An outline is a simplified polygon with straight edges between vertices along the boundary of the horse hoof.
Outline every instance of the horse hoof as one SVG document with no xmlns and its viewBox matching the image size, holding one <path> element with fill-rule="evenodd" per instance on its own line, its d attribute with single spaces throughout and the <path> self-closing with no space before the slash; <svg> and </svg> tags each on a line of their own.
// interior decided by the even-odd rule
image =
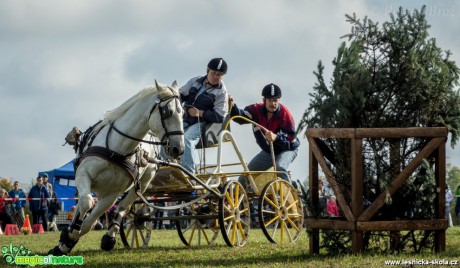
<svg viewBox="0 0 460 268">
<path fill-rule="evenodd" d="M 107 234 L 106 234 L 102 237 L 101 242 L 101 248 L 102 250 L 109 251 L 113 249 L 115 245 L 116 241 L 117 240 L 113 237 L 111 237 Z"/>
<path fill-rule="evenodd" d="M 76 240 L 75 241 L 70 238 L 69 233 L 70 233 L 69 229 L 65 228 L 64 228 L 61 233 L 60 238 L 60 242 L 66 246 L 69 250 L 70 253 L 70 250 L 78 243 L 78 239 Z"/>
<path fill-rule="evenodd" d="M 48 252 L 48 255 L 59 256 L 61 256 L 65 254 L 60 250 L 58 246 L 55 247 Z"/>
</svg>

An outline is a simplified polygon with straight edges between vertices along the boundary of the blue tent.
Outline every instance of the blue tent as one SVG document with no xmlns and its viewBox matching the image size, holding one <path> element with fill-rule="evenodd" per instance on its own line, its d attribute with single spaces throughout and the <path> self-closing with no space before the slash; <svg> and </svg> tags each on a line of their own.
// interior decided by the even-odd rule
<svg viewBox="0 0 460 268">
<path fill-rule="evenodd" d="M 49 182 L 53 185 L 53 189 L 55 192 L 58 198 L 73 198 L 76 191 L 75 181 L 74 164 L 75 158 L 73 160 L 62 166 L 58 168 L 47 171 L 43 171 L 38 174 L 40 176 L 44 175 L 45 173 L 48 174 Z M 75 200 L 62 200 L 58 201 L 63 204 L 62 210 L 66 211 L 70 211 L 71 207 L 75 205 Z"/>
</svg>

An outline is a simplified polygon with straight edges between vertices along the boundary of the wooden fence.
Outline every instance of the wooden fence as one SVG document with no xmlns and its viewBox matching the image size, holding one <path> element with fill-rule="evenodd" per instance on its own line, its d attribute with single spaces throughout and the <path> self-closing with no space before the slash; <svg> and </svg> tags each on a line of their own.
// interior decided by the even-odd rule
<svg viewBox="0 0 460 268">
<path fill-rule="evenodd" d="M 448 131 L 443 126 L 435 128 L 379 128 L 307 129 L 306 134 L 309 144 L 309 192 L 312 199 L 313 206 L 318 206 L 319 202 L 318 184 L 319 178 L 318 163 L 325 175 L 337 198 L 337 203 L 343 212 L 345 220 L 331 219 L 308 219 L 306 226 L 313 231 L 309 232 L 310 243 L 310 253 L 319 253 L 319 230 L 345 230 L 351 232 L 352 244 L 352 253 L 362 252 L 364 248 L 363 232 L 370 231 L 389 231 L 397 232 L 405 230 L 434 230 L 434 248 L 435 252 L 445 251 L 445 232 L 447 225 L 445 218 L 445 191 L 446 185 L 445 180 L 446 174 L 445 147 Z M 435 219 L 426 220 L 369 221 L 385 203 L 386 192 L 382 192 L 365 210 L 363 203 L 363 139 L 382 138 L 400 139 L 422 137 L 429 138 L 428 142 L 408 165 L 395 176 L 388 190 L 389 194 L 393 195 L 406 181 L 410 176 L 422 163 L 423 159 L 433 156 L 435 160 L 434 166 L 437 188 L 435 201 Z M 336 179 L 326 163 L 325 152 L 320 149 L 319 138 L 351 139 L 351 203 L 347 202 L 337 183 Z"/>
</svg>

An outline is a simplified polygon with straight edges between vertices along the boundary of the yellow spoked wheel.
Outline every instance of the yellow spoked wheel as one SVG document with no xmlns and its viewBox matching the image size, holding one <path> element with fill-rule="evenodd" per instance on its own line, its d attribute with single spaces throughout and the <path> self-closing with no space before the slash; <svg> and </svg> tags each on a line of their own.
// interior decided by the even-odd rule
<svg viewBox="0 0 460 268">
<path fill-rule="evenodd" d="M 222 191 L 223 197 L 219 202 L 219 222 L 223 237 L 227 245 L 231 247 L 241 247 L 247 244 L 250 227 L 250 213 L 248 197 L 244 189 L 240 183 L 236 181 L 228 181 Z"/>
<path fill-rule="evenodd" d="M 148 247 L 149 242 L 151 237 L 152 227 L 152 223 L 150 219 L 153 212 L 152 208 L 143 203 L 133 204 L 125 216 L 122 220 L 120 228 L 120 236 L 124 246 L 131 248 L 143 248 Z"/>
<path fill-rule="evenodd" d="M 180 211 L 181 220 L 176 221 L 176 228 L 180 238 L 183 243 L 188 246 L 201 246 L 212 245 L 217 238 L 220 230 L 217 218 L 217 204 L 213 204 L 210 202 L 202 202 L 204 203 L 199 203 L 186 207 Z"/>
<path fill-rule="evenodd" d="M 259 198 L 259 220 L 261 228 L 269 241 L 273 243 L 293 243 L 300 237 L 302 229 L 304 217 L 303 212 L 303 206 L 296 189 L 288 182 L 281 179 L 279 179 L 267 184 L 264 188 Z"/>
</svg>

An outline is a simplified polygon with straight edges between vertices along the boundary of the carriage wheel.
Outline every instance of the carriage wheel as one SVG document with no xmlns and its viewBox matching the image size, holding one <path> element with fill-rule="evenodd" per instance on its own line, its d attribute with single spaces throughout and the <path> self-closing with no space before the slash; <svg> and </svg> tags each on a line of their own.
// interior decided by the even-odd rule
<svg viewBox="0 0 460 268">
<path fill-rule="evenodd" d="M 133 204 L 123 219 L 120 228 L 120 236 L 124 246 L 132 248 L 144 248 L 148 246 L 151 237 L 152 227 L 152 223 L 149 219 L 153 213 L 153 209 L 147 205 L 143 203 Z"/>
<path fill-rule="evenodd" d="M 212 204 L 212 202 L 202 202 L 190 205 L 182 210 L 176 215 L 183 217 L 183 219 L 176 221 L 176 228 L 182 242 L 187 246 L 200 246 L 213 245 L 218 236 L 219 232 L 219 226 L 216 218 L 214 219 L 194 219 L 193 217 L 216 215 L 217 204 Z"/>
<path fill-rule="evenodd" d="M 242 185 L 236 181 L 228 181 L 222 191 L 223 197 L 219 202 L 219 223 L 223 237 L 227 245 L 231 247 L 242 247 L 247 243 L 250 226 L 250 213 L 248 197 Z"/>
<path fill-rule="evenodd" d="M 264 188 L 259 199 L 259 223 L 265 235 L 270 242 L 275 243 L 293 243 L 300 237 L 302 229 L 304 217 L 303 212 L 303 206 L 296 189 L 288 182 L 279 178 L 278 180 L 268 183 Z"/>
</svg>

